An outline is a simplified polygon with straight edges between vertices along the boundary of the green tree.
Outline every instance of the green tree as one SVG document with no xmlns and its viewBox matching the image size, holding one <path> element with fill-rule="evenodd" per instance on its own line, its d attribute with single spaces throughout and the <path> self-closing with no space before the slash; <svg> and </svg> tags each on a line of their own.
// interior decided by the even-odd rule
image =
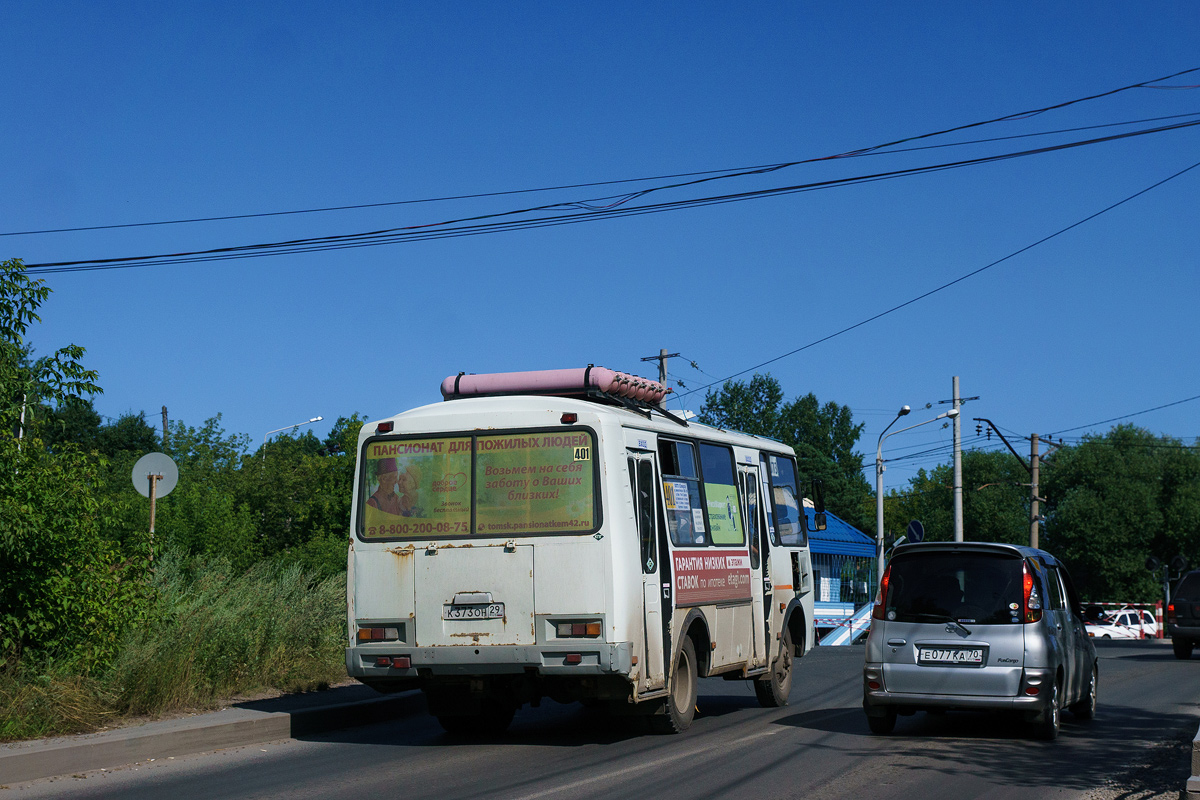
<svg viewBox="0 0 1200 800">
<path fill-rule="evenodd" d="M 868 512 L 872 492 L 863 474 L 863 456 L 854 450 L 863 428 L 863 424 L 854 424 L 850 408 L 832 402 L 820 403 L 813 392 L 785 403 L 782 387 L 770 374 L 755 374 L 749 382 L 728 381 L 720 389 L 707 392 L 699 418 L 705 424 L 769 437 L 790 445 L 796 450 L 799 470 L 805 480 L 819 479 L 824 482 L 826 503 L 829 510 L 863 530 L 874 530 L 873 514 Z"/>
<path fill-rule="evenodd" d="M 122 631 L 137 612 L 145 560 L 106 536 L 106 510 L 97 491 L 99 464 L 69 441 L 48 449 L 40 436 L 52 416 L 38 412 L 43 409 L 70 414 L 81 396 L 99 393 L 96 373 L 82 366 L 83 348 L 72 344 L 47 357 L 30 360 L 31 350 L 24 337 L 50 291 L 41 280 L 29 279 L 20 260 L 0 262 L 0 462 L 5 466 L 0 471 L 0 663 L 14 664 L 29 650 L 75 660 L 84 672 L 112 658 Z"/>
<path fill-rule="evenodd" d="M 1041 486 L 1048 501 L 1044 547 L 1066 560 L 1082 593 L 1091 600 L 1150 601 L 1160 599 L 1161 591 L 1155 576 L 1144 568 L 1145 559 L 1153 554 L 1165 562 L 1182 553 L 1192 564 L 1200 563 L 1200 448 L 1171 437 L 1157 436 L 1131 425 L 1120 425 L 1102 436 L 1086 435 L 1081 445 L 1060 449 L 1047 462 Z"/>
<path fill-rule="evenodd" d="M 283 436 L 273 441 L 245 464 L 246 477 L 258 476 L 243 486 L 246 503 L 262 522 L 262 538 L 268 554 L 282 554 L 286 560 L 300 561 L 307 569 L 323 572 L 344 569 L 351 506 L 353 498 L 353 476 L 358 433 L 364 421 L 357 414 L 339 418 L 324 441 L 310 434 Z"/>
<path fill-rule="evenodd" d="M 963 453 L 962 465 L 963 483 L 963 534 L 965 540 L 1028 544 L 1029 520 L 1029 500 L 1028 475 L 1023 466 L 1008 452 L 967 451 Z M 922 468 L 903 491 L 893 490 L 885 496 L 885 530 L 896 537 L 903 534 L 910 520 L 921 521 L 929 541 L 953 541 L 953 466 L 947 462 L 928 471 Z"/>
</svg>

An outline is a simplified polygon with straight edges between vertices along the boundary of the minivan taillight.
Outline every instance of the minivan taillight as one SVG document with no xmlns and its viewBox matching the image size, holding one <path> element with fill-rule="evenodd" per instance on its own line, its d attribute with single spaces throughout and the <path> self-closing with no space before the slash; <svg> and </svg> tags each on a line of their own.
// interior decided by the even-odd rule
<svg viewBox="0 0 1200 800">
<path fill-rule="evenodd" d="M 1176 624 L 1176 616 L 1175 605 L 1171 602 L 1167 607 L 1167 620 L 1168 624 Z"/>
<path fill-rule="evenodd" d="M 1034 623 L 1040 621 L 1042 614 L 1042 605 L 1035 578 L 1030 570 L 1028 562 L 1023 561 L 1023 577 L 1024 623 Z"/>
<path fill-rule="evenodd" d="M 884 612 L 890 575 L 891 566 L 890 564 L 885 568 L 872 612 L 873 619 L 884 619 Z"/>
</svg>

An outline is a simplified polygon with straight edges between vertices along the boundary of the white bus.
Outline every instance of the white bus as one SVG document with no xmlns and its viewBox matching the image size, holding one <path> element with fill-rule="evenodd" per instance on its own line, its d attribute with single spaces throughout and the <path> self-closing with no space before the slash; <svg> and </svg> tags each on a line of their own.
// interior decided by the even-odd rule
<svg viewBox="0 0 1200 800">
<path fill-rule="evenodd" d="M 545 697 L 647 716 L 653 730 L 678 733 L 692 724 L 699 676 L 751 680 L 763 706 L 784 706 L 791 688 L 793 661 L 814 645 L 812 569 L 794 452 L 776 441 L 687 422 L 658 407 L 667 390 L 659 384 L 595 367 L 575 370 L 455 376 L 443 382 L 444 401 L 365 425 L 360 434 L 348 569 L 348 675 L 383 692 L 421 688 L 431 711 L 451 734 L 495 733 L 506 729 L 516 709 Z"/>
</svg>

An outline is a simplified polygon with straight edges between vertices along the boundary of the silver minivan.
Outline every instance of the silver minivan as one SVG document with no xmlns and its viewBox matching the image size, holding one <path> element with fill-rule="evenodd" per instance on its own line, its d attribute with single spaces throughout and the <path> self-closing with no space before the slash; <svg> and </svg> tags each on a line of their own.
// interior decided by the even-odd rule
<svg viewBox="0 0 1200 800">
<path fill-rule="evenodd" d="M 1098 676 L 1096 652 L 1085 630 L 1081 606 L 1066 568 L 1047 552 L 1022 546 L 975 542 L 934 542 L 896 546 L 880 584 L 867 640 L 864 673 L 864 708 L 872 732 L 883 735 L 892 731 L 898 714 L 958 709 L 1021 712 L 1043 738 L 1052 739 L 1058 735 L 1061 708 L 1068 707 L 1077 718 L 1090 719 L 1095 713 Z"/>
</svg>

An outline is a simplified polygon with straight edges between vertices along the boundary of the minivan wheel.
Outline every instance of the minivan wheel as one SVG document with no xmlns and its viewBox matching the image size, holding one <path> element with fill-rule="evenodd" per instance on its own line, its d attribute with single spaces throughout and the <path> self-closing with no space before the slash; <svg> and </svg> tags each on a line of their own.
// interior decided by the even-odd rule
<svg viewBox="0 0 1200 800">
<path fill-rule="evenodd" d="M 754 680 L 754 687 L 757 698 L 762 706 L 767 708 L 780 707 L 787 705 L 792 683 L 793 649 L 790 631 L 785 629 L 782 634 L 780 653 L 767 676 Z"/>
<path fill-rule="evenodd" d="M 1176 658 L 1184 660 L 1190 659 L 1193 651 L 1194 642 L 1188 639 L 1184 639 L 1173 637 L 1172 640 L 1173 651 Z"/>
<path fill-rule="evenodd" d="M 878 716 L 868 716 L 868 722 L 871 732 L 878 735 L 886 735 L 891 733 L 894 729 L 897 717 L 897 712 L 893 709 L 889 708 L 884 715 Z"/>
<path fill-rule="evenodd" d="M 1036 728 L 1038 737 L 1047 741 L 1054 741 L 1059 733 L 1061 713 L 1059 702 L 1059 688 L 1057 682 L 1053 687 L 1050 702 Z"/>
<path fill-rule="evenodd" d="M 1094 718 L 1096 709 L 1098 682 L 1098 672 L 1097 668 L 1094 664 L 1093 667 L 1086 695 L 1076 703 L 1070 706 L 1070 710 L 1075 717 L 1084 720 L 1089 720 Z"/>
</svg>

